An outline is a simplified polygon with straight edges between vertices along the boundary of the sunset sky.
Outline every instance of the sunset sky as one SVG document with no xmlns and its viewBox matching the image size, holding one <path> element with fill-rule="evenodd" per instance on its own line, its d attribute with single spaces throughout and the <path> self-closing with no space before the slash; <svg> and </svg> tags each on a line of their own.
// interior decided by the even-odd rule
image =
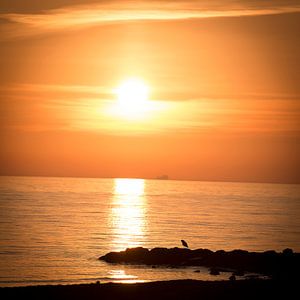
<svg viewBox="0 0 300 300">
<path fill-rule="evenodd" d="M 166 173 L 173 179 L 300 183 L 300 2 L 285 0 L 262 1 L 238 0 L 172 1 L 46 0 L 42 1 L 26 0 L 1 0 L 0 5 L 0 130 L 1 137 L 0 175 L 20 175 L 153 178 Z M 130 80 L 134 81 L 133 90 L 122 92 Z M 140 93 L 145 93 L 145 101 L 140 102 Z M 130 98 L 137 92 L 136 102 Z"/>
</svg>

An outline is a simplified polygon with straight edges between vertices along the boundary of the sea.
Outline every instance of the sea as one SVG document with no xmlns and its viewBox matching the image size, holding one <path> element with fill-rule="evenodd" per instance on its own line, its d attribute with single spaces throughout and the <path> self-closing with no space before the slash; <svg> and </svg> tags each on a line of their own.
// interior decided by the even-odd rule
<svg viewBox="0 0 300 300">
<path fill-rule="evenodd" d="M 97 259 L 108 252 L 124 250 L 129 247 L 182 247 L 181 239 L 185 240 L 191 249 L 204 248 L 215 250 L 225 250 L 242 249 L 250 251 L 282 250 L 289 247 L 295 251 L 300 252 L 300 185 L 288 184 L 245 183 L 130 179 L 67 178 L 43 177 L 0 177 L 0 286 L 13 286 L 102 282 L 121 282 L 126 283 L 178 279 L 190 279 L 213 280 L 228 279 L 230 274 L 222 273 L 218 276 L 210 275 L 208 269 L 201 267 L 188 267 L 174 268 L 110 264 Z"/>
</svg>

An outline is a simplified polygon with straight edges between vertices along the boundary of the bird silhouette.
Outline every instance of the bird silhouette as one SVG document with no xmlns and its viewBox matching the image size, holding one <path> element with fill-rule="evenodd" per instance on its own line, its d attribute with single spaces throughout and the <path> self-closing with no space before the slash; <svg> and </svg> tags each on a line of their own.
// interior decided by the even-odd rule
<svg viewBox="0 0 300 300">
<path fill-rule="evenodd" d="M 187 248 L 189 248 L 189 247 L 186 241 L 185 240 L 181 240 L 182 245 Z"/>
</svg>

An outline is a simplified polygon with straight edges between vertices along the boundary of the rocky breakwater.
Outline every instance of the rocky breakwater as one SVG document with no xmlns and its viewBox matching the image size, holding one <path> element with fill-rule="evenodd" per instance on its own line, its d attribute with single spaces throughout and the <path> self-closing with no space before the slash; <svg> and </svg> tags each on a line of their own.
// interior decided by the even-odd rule
<svg viewBox="0 0 300 300">
<path fill-rule="evenodd" d="M 98 258 L 109 263 L 120 263 L 168 266 L 176 267 L 189 266 L 202 266 L 210 268 L 218 269 L 222 271 L 236 272 L 241 274 L 244 272 L 252 272 L 272 276 L 278 278 L 290 278 L 299 276 L 300 264 L 300 253 L 295 253 L 290 249 L 286 249 L 281 252 L 270 251 L 262 252 L 250 252 L 243 250 L 223 251 L 225 250 L 212 251 L 208 249 L 198 249 L 194 250 L 182 248 L 157 248 L 149 249 L 141 247 L 129 248 L 124 251 L 108 253 Z"/>
</svg>

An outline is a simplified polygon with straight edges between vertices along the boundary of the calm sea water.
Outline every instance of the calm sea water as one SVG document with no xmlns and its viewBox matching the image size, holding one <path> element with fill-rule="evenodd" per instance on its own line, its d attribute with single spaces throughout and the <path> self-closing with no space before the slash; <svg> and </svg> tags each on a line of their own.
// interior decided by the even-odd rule
<svg viewBox="0 0 300 300">
<path fill-rule="evenodd" d="M 233 250 L 238 248 L 254 251 L 262 251 L 270 249 L 281 250 L 288 247 L 300 252 L 300 185 L 238 183 L 198 182 L 161 180 L 116 179 L 52 178 L 30 177 L 0 177 L 0 241 L 0 286 L 92 282 L 97 280 L 129 282 L 188 278 L 201 279 L 215 279 L 202 267 L 199 274 L 192 268 L 169 269 L 122 265 L 110 265 L 97 259 L 109 251 L 122 250 L 128 247 L 141 246 L 152 248 L 157 246 L 166 247 L 181 246 L 180 240 L 185 239 L 192 248 L 201 248 Z M 226 272 L 216 279 L 229 278 Z"/>
</svg>

